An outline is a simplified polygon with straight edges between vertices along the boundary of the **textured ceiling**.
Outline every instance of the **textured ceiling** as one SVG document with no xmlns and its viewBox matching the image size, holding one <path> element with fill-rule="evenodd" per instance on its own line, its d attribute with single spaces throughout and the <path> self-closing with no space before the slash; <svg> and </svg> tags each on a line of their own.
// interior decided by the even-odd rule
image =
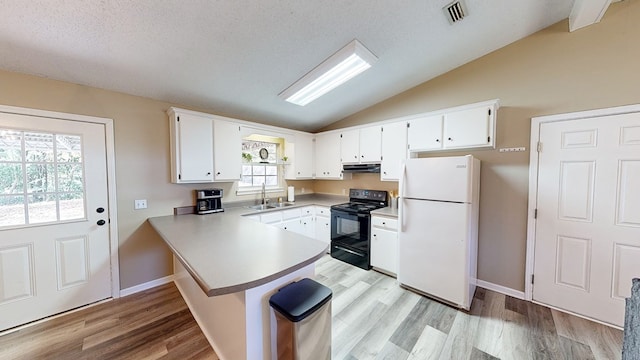
<svg viewBox="0 0 640 360">
<path fill-rule="evenodd" d="M 465 0 L 469 16 L 459 23 L 451 26 L 441 10 L 450 0 L 253 0 L 158 0 L 114 1 L 48 0 L 30 1 L 0 0 L 3 19 L 0 23 L 0 68 L 172 102 L 238 118 L 303 130 L 316 130 L 544 28 L 569 16 L 575 0 Z M 355 37 L 380 59 L 374 66 L 348 83 L 304 107 L 287 103 L 276 95 Z"/>
</svg>

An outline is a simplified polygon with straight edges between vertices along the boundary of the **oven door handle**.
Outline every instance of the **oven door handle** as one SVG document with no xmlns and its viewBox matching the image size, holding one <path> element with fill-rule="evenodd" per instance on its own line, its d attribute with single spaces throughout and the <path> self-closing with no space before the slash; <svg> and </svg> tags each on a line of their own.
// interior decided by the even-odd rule
<svg viewBox="0 0 640 360">
<path fill-rule="evenodd" d="M 357 256 L 364 257 L 364 255 L 351 250 L 345 248 L 337 245 L 333 245 L 335 248 L 349 253 Z"/>
</svg>

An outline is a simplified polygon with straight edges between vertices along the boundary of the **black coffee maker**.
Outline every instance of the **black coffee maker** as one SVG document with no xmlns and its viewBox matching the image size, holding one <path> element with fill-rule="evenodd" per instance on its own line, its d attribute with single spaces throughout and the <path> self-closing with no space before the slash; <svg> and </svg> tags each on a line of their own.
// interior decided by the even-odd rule
<svg viewBox="0 0 640 360">
<path fill-rule="evenodd" d="M 223 190 L 221 189 L 214 188 L 212 189 L 207 189 L 195 190 L 196 194 L 196 214 L 207 214 L 219 212 L 223 212 L 222 204 Z"/>
</svg>

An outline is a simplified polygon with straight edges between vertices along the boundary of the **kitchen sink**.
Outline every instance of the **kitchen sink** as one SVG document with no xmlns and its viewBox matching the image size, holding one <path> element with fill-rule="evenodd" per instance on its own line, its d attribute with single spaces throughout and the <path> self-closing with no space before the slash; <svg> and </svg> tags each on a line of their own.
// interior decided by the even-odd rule
<svg viewBox="0 0 640 360">
<path fill-rule="evenodd" d="M 295 205 L 294 203 L 290 203 L 284 202 L 282 203 L 266 204 L 261 204 L 250 206 L 247 207 L 256 210 L 266 210 L 271 209 L 282 208 Z"/>
<path fill-rule="evenodd" d="M 267 204 L 260 204 L 252 206 L 247 206 L 250 208 L 256 210 L 262 210 L 273 209 L 277 207 L 278 206 Z"/>
<path fill-rule="evenodd" d="M 269 205 L 270 206 L 274 206 L 275 208 L 279 208 L 291 206 L 296 205 L 293 203 L 283 202 L 281 203 L 277 203 Z"/>
</svg>

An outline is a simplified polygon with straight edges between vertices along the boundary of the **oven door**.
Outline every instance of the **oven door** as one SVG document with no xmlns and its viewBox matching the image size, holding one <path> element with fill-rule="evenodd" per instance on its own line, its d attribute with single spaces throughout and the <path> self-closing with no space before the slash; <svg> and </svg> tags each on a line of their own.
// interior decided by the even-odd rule
<svg viewBox="0 0 640 360">
<path fill-rule="evenodd" d="M 341 211 L 331 210 L 331 256 L 367 270 L 370 268 L 369 254 L 370 244 L 370 239 L 369 235 L 370 229 L 370 214 L 353 214 Z"/>
</svg>

